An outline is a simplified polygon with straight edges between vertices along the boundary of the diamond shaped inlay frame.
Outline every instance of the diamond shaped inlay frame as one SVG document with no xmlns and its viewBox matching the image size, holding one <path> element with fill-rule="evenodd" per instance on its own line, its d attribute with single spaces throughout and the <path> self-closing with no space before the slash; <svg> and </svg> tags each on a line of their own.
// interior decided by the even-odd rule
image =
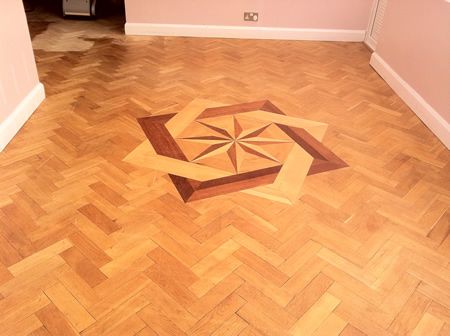
<svg viewBox="0 0 450 336">
<path fill-rule="evenodd" d="M 263 101 L 227 106 L 209 101 L 196 99 L 177 114 L 165 114 L 139 118 L 139 122 L 148 139 L 142 143 L 123 160 L 128 162 L 168 173 L 182 199 L 186 202 L 239 191 L 282 202 L 292 204 L 300 197 L 302 184 L 306 176 L 344 167 L 346 163 L 321 144 L 327 128 L 327 124 L 288 116 L 269 101 Z"/>
</svg>

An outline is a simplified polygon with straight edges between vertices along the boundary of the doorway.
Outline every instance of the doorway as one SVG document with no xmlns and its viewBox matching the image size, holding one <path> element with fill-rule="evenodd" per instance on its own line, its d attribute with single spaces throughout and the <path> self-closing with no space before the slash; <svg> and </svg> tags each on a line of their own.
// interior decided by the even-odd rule
<svg viewBox="0 0 450 336">
<path fill-rule="evenodd" d="M 124 0 L 97 0 L 96 5 L 95 16 L 91 17 L 81 16 L 63 16 L 63 8 L 62 1 L 50 0 L 23 0 L 33 46 L 34 51 L 41 50 L 49 52 L 82 51 L 87 50 L 93 43 L 97 39 L 111 35 L 124 34 L 125 12 Z"/>
</svg>

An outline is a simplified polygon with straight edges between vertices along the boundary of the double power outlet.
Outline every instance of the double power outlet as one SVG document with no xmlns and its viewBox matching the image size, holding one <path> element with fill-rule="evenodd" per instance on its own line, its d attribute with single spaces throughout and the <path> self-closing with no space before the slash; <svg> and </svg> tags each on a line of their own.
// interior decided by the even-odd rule
<svg viewBox="0 0 450 336">
<path fill-rule="evenodd" d="M 259 16 L 258 12 L 244 12 L 244 21 L 258 22 Z"/>
</svg>

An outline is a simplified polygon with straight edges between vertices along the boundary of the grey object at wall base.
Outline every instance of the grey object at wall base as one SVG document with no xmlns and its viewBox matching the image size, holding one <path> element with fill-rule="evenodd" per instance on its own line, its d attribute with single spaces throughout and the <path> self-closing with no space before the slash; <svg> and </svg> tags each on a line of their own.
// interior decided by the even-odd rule
<svg viewBox="0 0 450 336">
<path fill-rule="evenodd" d="M 62 0 L 63 4 L 63 15 L 65 16 L 69 15 L 80 16 L 95 16 L 95 14 L 96 0 Z"/>
</svg>

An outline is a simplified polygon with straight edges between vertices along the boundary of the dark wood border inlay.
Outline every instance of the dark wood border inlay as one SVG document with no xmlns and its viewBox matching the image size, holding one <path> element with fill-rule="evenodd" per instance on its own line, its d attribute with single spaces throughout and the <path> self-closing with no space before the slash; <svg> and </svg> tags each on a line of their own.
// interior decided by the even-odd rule
<svg viewBox="0 0 450 336">
<path fill-rule="evenodd" d="M 282 167 L 282 165 L 272 167 L 216 179 L 202 182 L 170 174 L 169 175 L 178 191 L 185 202 L 207 198 L 233 192 L 239 191 L 256 187 L 273 183 Z"/>
<path fill-rule="evenodd" d="M 262 100 L 264 101 L 259 101 L 247 103 L 238 104 L 229 106 L 218 107 L 212 108 L 208 108 L 203 111 L 198 118 L 208 118 L 229 115 L 231 115 L 248 112 L 259 110 L 261 110 L 273 113 L 286 115 L 268 100 Z"/>
<path fill-rule="evenodd" d="M 139 118 L 138 121 L 147 137 L 150 142 L 155 150 L 157 154 L 185 161 L 188 161 L 185 155 L 182 151 L 165 126 L 165 123 L 175 116 L 175 114 L 166 114 L 168 115 L 153 116 L 149 117 Z"/>
<path fill-rule="evenodd" d="M 307 175 L 311 175 L 331 170 L 347 167 L 348 165 L 309 133 L 304 129 L 287 126 L 285 125 L 275 124 L 281 129 L 314 158 L 313 162 Z"/>
</svg>

